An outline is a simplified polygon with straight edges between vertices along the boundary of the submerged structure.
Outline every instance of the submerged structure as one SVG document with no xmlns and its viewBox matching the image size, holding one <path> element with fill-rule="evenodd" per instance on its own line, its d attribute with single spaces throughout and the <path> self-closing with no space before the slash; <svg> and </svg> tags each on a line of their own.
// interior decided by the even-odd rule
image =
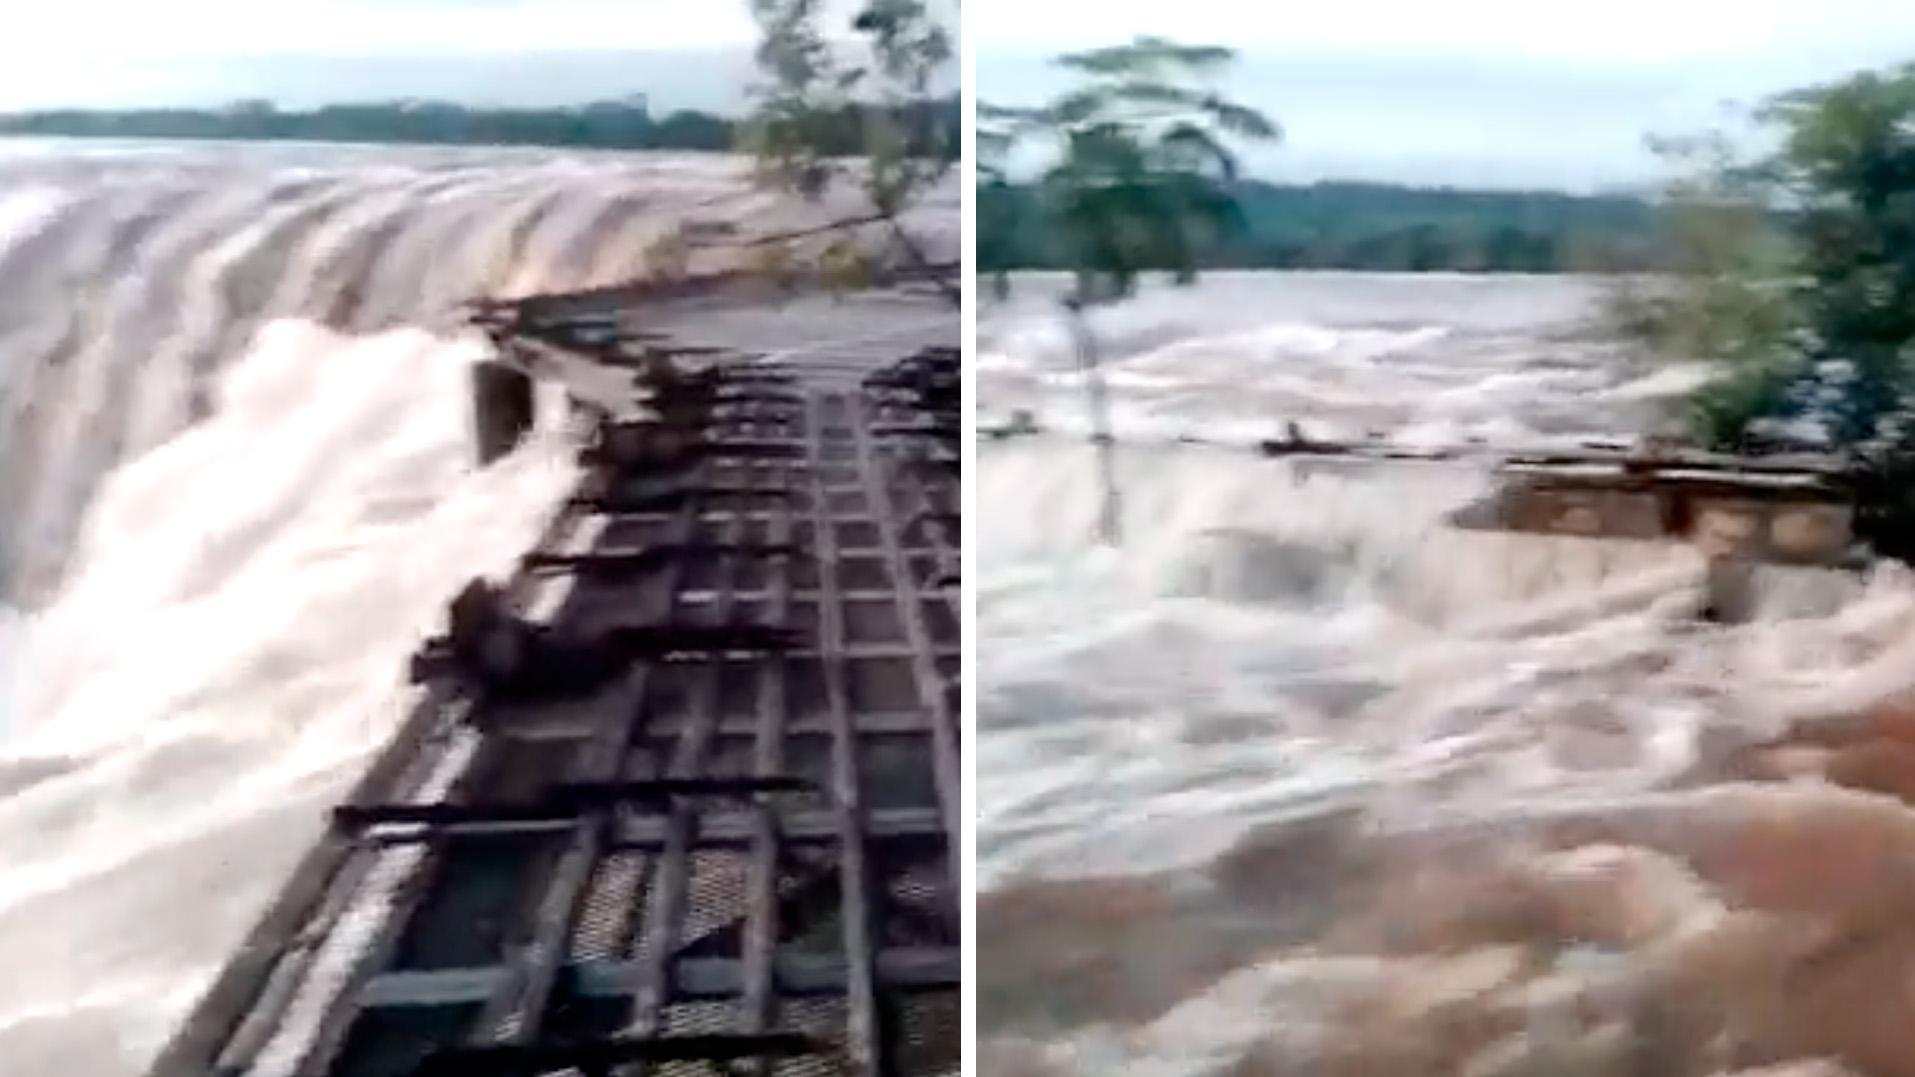
<svg viewBox="0 0 1915 1077">
<path fill-rule="evenodd" d="M 1856 495 L 1845 471 L 1822 458 L 1727 457 L 1689 452 L 1660 456 L 1572 454 L 1504 461 L 1499 468 L 1500 487 L 1487 498 L 1458 511 L 1452 519 L 1460 527 L 1593 537 L 1693 542 L 1707 554 L 1781 564 L 1838 566 L 1857 558 Z"/>
<path fill-rule="evenodd" d="M 932 1075 L 960 1070 L 958 318 L 944 298 L 906 280 L 845 295 L 765 295 L 745 281 L 549 297 L 484 307 L 475 318 L 501 347 L 474 382 L 481 457 L 504 453 L 533 418 L 531 376 L 562 381 L 587 435 L 580 484 L 510 580 L 472 583 L 452 605 L 446 631 L 414 658 L 420 701 L 152 1069 L 152 1077 L 630 1074 Z"/>
<path fill-rule="evenodd" d="M 1307 441 L 1292 425 L 1288 435 L 1248 446 L 1187 435 L 1174 439 L 1179 444 L 1212 446 L 1294 461 L 1300 475 L 1366 466 L 1467 464 L 1492 468 L 1497 481 L 1490 493 L 1450 514 L 1450 523 L 1464 530 L 1503 531 L 1595 538 L 1694 543 L 1708 556 L 1787 565 L 1852 567 L 1867 560 L 1869 544 L 1880 544 L 1883 514 L 1866 472 L 1832 455 L 1803 453 L 1750 456 L 1617 444 L 1597 444 L 1542 451 L 1497 450 L 1483 444 L 1446 447 L 1420 447 L 1380 442 Z M 1029 412 L 1019 412 L 1006 423 L 979 431 L 981 437 L 1003 440 L 1042 433 Z M 1906 518 L 1893 521 L 1906 530 Z"/>
<path fill-rule="evenodd" d="M 1599 539 L 1681 543 L 1696 547 L 1707 563 L 1698 615 L 1711 621 L 1742 621 L 1755 611 L 1755 568 L 1762 564 L 1839 569 L 1861 568 L 1878 555 L 1915 561 L 1915 506 L 1907 501 L 1905 478 L 1874 473 L 1852 461 L 1825 454 L 1731 455 L 1652 445 L 1594 444 L 1541 451 L 1496 450 L 1483 443 L 1446 447 L 1420 447 L 1380 442 L 1328 442 L 1307 440 L 1293 422 L 1283 436 L 1248 445 L 1184 435 L 1175 442 L 1291 460 L 1297 477 L 1377 465 L 1425 466 L 1464 464 L 1493 470 L 1496 483 L 1485 495 L 1450 512 L 1447 522 L 1460 529 Z M 1042 433 L 1027 411 L 979 434 L 997 441 Z"/>
</svg>

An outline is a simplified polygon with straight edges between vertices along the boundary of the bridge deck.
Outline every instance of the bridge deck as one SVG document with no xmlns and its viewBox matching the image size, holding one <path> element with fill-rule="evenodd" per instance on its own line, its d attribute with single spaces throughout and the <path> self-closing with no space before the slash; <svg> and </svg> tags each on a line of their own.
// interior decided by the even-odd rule
<svg viewBox="0 0 1915 1077">
<path fill-rule="evenodd" d="M 877 295 L 834 308 L 811 300 L 778 312 L 665 310 L 646 318 L 581 304 L 497 331 L 529 366 L 561 357 L 615 370 L 648 348 L 696 356 L 705 375 L 649 400 L 650 418 L 603 413 L 589 442 L 581 485 L 501 591 L 474 586 L 455 605 L 452 631 L 415 659 L 424 699 L 152 1072 L 157 1077 L 213 1073 L 395 1077 L 412 1073 L 939 1074 L 959 1071 L 959 647 L 955 313 L 907 295 Z"/>
</svg>

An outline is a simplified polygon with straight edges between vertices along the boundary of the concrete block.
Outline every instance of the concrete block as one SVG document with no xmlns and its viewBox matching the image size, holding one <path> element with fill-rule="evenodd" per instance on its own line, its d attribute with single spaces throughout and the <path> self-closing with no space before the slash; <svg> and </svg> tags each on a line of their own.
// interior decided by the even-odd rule
<svg viewBox="0 0 1915 1077">
<path fill-rule="evenodd" d="M 1827 563 L 1840 557 L 1853 542 L 1853 510 L 1850 506 L 1826 504 L 1778 505 L 1772 513 L 1769 526 L 1769 545 L 1778 559 L 1801 563 Z"/>
</svg>

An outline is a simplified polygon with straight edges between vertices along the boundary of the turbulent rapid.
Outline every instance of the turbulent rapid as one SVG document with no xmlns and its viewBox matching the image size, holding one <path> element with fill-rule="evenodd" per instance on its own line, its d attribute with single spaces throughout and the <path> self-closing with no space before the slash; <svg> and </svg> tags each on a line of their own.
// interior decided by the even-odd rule
<svg viewBox="0 0 1915 1077">
<path fill-rule="evenodd" d="M 0 964 L 19 973 L 0 982 L 0 1069 L 10 1077 L 137 1074 L 225 958 L 405 705 L 404 660 L 466 579 L 504 571 L 535 537 L 573 477 L 564 424 L 549 423 L 513 456 L 481 472 L 472 466 L 465 377 L 487 344 L 462 328 L 460 304 L 473 298 L 612 284 L 645 275 L 645 249 L 683 221 L 729 222 L 747 234 L 807 226 L 846 212 L 838 203 L 795 205 L 753 187 L 745 163 L 724 157 L 322 147 L 0 143 L 0 871 Z"/>
<path fill-rule="evenodd" d="M 1700 558 L 1675 545 L 1454 531 L 1443 517 L 1490 487 L 1475 465 L 1341 465 L 1265 459 L 1228 443 L 1280 434 L 1288 421 L 1312 435 L 1524 447 L 1651 432 L 1672 421 L 1696 371 L 1642 366 L 1600 331 L 1601 287 L 1578 280 L 1323 275 L 1230 275 L 1102 312 L 1096 330 L 1111 370 L 1125 541 L 1114 551 L 1091 542 L 1099 511 L 1074 361 L 1039 278 L 982 318 L 979 399 L 987 417 L 1029 411 L 1048 433 L 982 443 L 979 462 L 979 961 L 983 1072 L 1029 1074 L 1537 1075 L 1915 1074 L 1908 975 L 1915 947 L 1915 579 L 1897 565 L 1858 575 L 1764 568 L 1756 622 L 1727 629 L 1696 624 Z"/>
</svg>

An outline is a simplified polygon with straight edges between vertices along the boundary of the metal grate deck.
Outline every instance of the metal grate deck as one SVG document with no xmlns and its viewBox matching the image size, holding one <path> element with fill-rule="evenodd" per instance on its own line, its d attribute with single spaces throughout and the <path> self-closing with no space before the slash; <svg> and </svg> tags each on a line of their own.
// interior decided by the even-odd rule
<svg viewBox="0 0 1915 1077">
<path fill-rule="evenodd" d="M 451 631 L 415 659 L 425 699 L 152 1072 L 154 1077 L 218 1074 L 396 1077 L 412 1074 L 927 1075 L 959 1072 L 958 639 L 957 349 L 920 339 L 902 361 L 878 366 L 868 347 L 834 364 L 827 339 L 762 360 L 763 347 L 704 343 L 675 348 L 588 310 L 500 332 L 508 350 L 559 351 L 617 370 L 633 357 L 606 354 L 607 342 L 680 359 L 680 381 L 654 395 L 651 418 L 601 415 L 578 490 L 504 589 L 473 585 L 455 604 Z M 907 343 L 933 329 L 922 308 L 862 339 Z M 956 337 L 956 317 L 944 312 L 933 332 Z M 762 337 L 771 323 L 756 314 L 742 320 Z M 811 305 L 805 326 L 830 326 Z"/>
</svg>

